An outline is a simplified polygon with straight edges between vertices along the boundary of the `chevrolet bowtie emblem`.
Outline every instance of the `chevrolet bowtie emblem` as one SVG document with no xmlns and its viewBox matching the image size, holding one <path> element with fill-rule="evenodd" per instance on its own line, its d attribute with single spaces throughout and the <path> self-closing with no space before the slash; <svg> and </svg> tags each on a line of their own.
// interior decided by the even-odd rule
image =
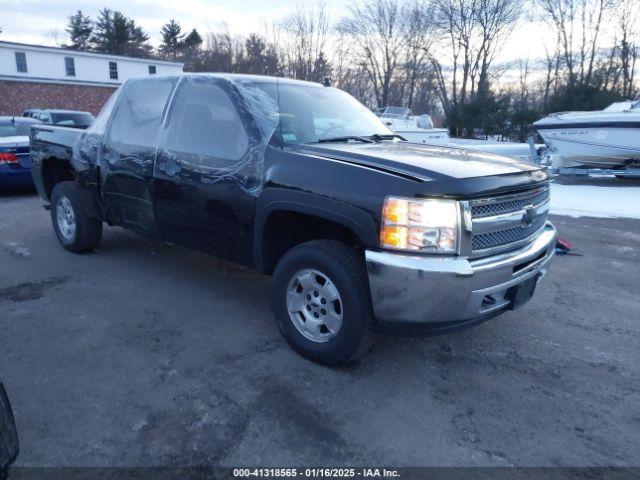
<svg viewBox="0 0 640 480">
<path fill-rule="evenodd" d="M 522 219 L 522 223 L 527 226 L 531 225 L 533 223 L 537 210 L 534 206 L 530 205 L 526 207 L 525 208 L 525 212 L 523 215 Z"/>
</svg>

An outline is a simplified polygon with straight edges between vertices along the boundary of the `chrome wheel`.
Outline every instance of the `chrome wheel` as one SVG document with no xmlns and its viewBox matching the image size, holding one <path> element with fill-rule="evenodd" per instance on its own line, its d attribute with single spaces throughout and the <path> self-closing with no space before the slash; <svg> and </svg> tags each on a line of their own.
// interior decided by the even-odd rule
<svg viewBox="0 0 640 480">
<path fill-rule="evenodd" d="M 313 269 L 298 271 L 292 278 L 287 289 L 287 309 L 291 320 L 295 327 L 305 338 L 318 343 L 323 343 L 334 337 L 342 327 L 343 307 L 339 291 L 335 285 L 325 274 Z"/>
<path fill-rule="evenodd" d="M 58 202 L 56 209 L 56 216 L 58 228 L 65 240 L 72 241 L 74 240 L 76 231 L 76 220 L 73 207 L 69 199 L 63 196 Z"/>
</svg>

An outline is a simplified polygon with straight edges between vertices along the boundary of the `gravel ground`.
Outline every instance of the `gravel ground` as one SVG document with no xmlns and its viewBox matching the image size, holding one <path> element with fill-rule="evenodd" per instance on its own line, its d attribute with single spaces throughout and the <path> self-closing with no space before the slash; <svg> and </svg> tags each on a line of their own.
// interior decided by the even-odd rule
<svg viewBox="0 0 640 480">
<path fill-rule="evenodd" d="M 268 303 L 269 278 L 180 248 L 146 240 L 119 229 L 107 228 L 99 252 L 80 256 L 63 251 L 55 239 L 48 217 L 36 195 L 0 196 L 0 372 L 14 404 L 22 446 L 19 466 L 273 465 L 518 466 L 640 466 L 640 310 L 640 220 L 553 218 L 561 236 L 574 243 L 576 255 L 557 257 L 534 299 L 525 307 L 468 330 L 434 338 L 380 337 L 364 359 L 347 368 L 329 369 L 305 361 L 290 350 L 278 332 Z"/>
</svg>

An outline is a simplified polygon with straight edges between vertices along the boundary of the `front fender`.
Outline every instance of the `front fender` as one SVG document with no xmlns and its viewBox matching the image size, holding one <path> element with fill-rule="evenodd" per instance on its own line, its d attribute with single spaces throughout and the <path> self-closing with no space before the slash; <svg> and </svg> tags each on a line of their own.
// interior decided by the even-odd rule
<svg viewBox="0 0 640 480">
<path fill-rule="evenodd" d="M 359 239 L 362 244 L 367 247 L 378 247 L 378 232 L 376 224 L 370 212 L 360 207 L 341 201 L 312 193 L 282 188 L 266 188 L 262 193 L 256 207 L 253 249 L 254 262 L 257 269 L 262 270 L 263 264 L 263 246 L 265 226 L 270 215 L 278 211 L 288 211 L 311 215 L 339 224 L 352 231 Z"/>
</svg>

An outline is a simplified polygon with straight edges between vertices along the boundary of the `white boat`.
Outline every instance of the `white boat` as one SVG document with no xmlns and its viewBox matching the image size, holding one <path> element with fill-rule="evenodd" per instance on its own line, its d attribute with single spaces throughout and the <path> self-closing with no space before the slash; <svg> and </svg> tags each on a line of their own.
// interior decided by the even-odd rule
<svg viewBox="0 0 640 480">
<path fill-rule="evenodd" d="M 532 160 L 531 148 L 528 144 L 522 143 L 472 139 L 451 138 L 446 128 L 434 128 L 432 118 L 426 114 L 414 116 L 409 108 L 391 106 L 378 110 L 376 113 L 385 124 L 408 141 L 414 143 L 451 146 L 452 147 L 483 151 L 512 157 L 528 161 Z"/>
<path fill-rule="evenodd" d="M 568 167 L 590 167 L 609 168 L 631 166 L 640 166 L 640 100 L 634 101 L 617 102 L 600 111 L 554 113 L 537 121 L 532 124 L 542 137 L 555 164 Z"/>
</svg>

